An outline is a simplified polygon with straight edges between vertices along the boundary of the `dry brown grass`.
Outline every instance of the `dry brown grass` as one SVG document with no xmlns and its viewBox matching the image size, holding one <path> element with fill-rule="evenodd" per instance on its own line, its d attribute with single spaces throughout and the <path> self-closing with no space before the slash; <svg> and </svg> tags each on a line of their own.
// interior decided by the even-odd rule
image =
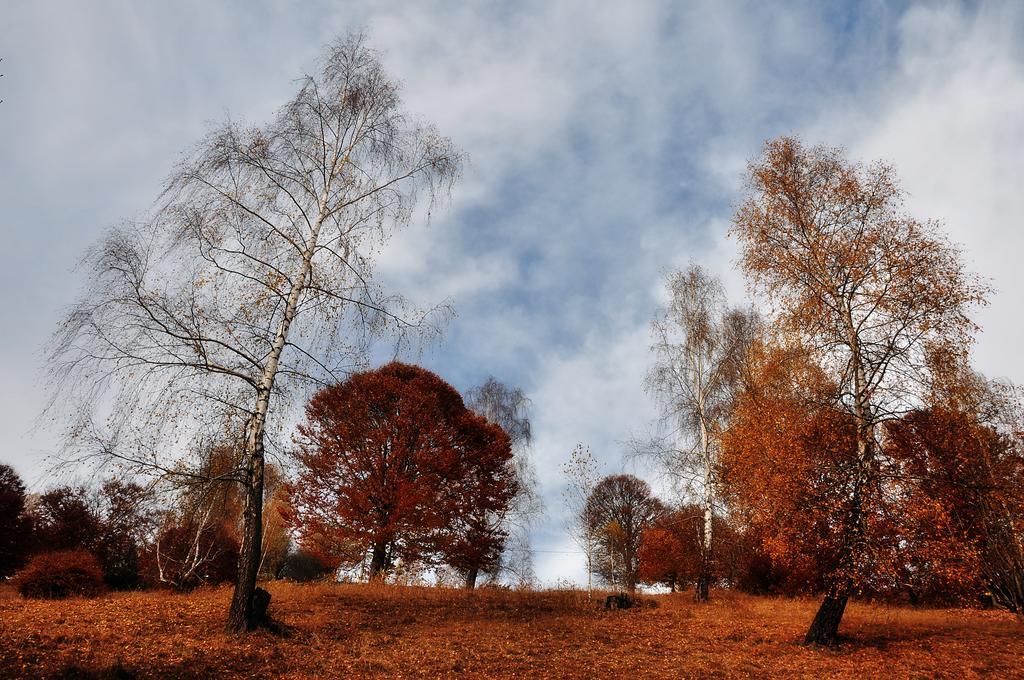
<svg viewBox="0 0 1024 680">
<path fill-rule="evenodd" d="M 498 591 L 465 592 L 422 588 L 273 583 L 268 586 L 274 597 L 271 612 L 290 628 L 283 636 L 261 631 L 238 639 L 221 632 L 230 591 L 224 588 L 178 595 L 160 592 L 113 594 L 90 600 L 24 601 L 8 589 L 0 595 L 0 677 L 60 675 L 76 677 L 474 677 L 519 676 L 552 678 L 597 677 L 950 677 L 1024 677 L 1024 627 L 1010 615 L 994 612 L 906 609 L 853 603 L 842 626 L 848 641 L 837 650 L 808 649 L 798 644 L 817 603 L 811 601 L 759 598 L 717 591 L 710 605 L 697 605 L 686 595 L 658 596 L 659 607 L 605 613 L 583 595 L 569 592 L 517 593 Z"/>
</svg>

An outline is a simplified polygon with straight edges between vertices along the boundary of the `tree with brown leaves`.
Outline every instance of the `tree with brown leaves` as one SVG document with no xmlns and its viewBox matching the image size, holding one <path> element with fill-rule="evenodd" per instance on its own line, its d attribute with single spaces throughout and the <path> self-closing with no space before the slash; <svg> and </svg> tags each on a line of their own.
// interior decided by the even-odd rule
<svg viewBox="0 0 1024 680">
<path fill-rule="evenodd" d="M 858 590 L 872 517 L 866 510 L 872 494 L 882 489 L 879 468 L 881 425 L 921 405 L 929 373 L 929 355 L 966 354 L 975 328 L 968 315 L 972 305 L 983 303 L 988 289 L 966 271 L 959 251 L 945 239 L 937 223 L 920 221 L 904 213 L 902 192 L 890 167 L 879 163 L 867 167 L 847 161 L 839 150 L 820 147 L 806 148 L 797 140 L 784 137 L 767 143 L 760 157 L 750 163 L 746 199 L 736 213 L 731 233 L 740 244 L 742 269 L 752 283 L 774 303 L 778 330 L 799 341 L 832 383 L 833 409 L 842 414 L 840 431 L 852 433 L 852 476 L 838 501 L 845 507 L 837 531 L 834 561 L 830 566 L 825 598 L 806 636 L 807 643 L 833 644 L 849 597 Z"/>
<path fill-rule="evenodd" d="M 659 517 L 665 512 L 664 505 L 652 495 L 650 487 L 647 483 L 632 475 L 613 475 L 604 478 L 594 486 L 587 500 L 584 511 L 587 521 L 591 523 L 591 531 L 596 537 L 597 548 L 594 563 L 594 570 L 604 581 L 631 594 L 635 592 L 637 583 L 640 547 L 643 532 Z"/>
<path fill-rule="evenodd" d="M 701 539 L 703 532 L 703 513 L 698 507 L 690 505 L 668 512 L 655 520 L 642 534 L 638 560 L 638 578 L 640 582 L 669 586 L 671 593 L 688 584 L 694 583 L 700 578 L 702 559 Z"/>
<path fill-rule="evenodd" d="M 962 370 L 954 381 L 944 381 L 927 408 L 910 413 L 886 426 L 886 454 L 901 465 L 912 492 L 933 500 L 919 512 L 926 527 L 947 526 L 962 558 L 957 569 L 971 571 L 960 589 L 950 587 L 949 579 L 920 577 L 932 570 L 915 561 L 908 569 L 907 587 L 916 589 L 915 595 L 931 600 L 960 601 L 989 593 L 992 604 L 1024 615 L 1024 481 L 1024 411 L 1015 387 Z M 927 560 L 928 567 L 937 561 Z"/>
<path fill-rule="evenodd" d="M 732 508 L 747 521 L 749 534 L 759 540 L 754 552 L 764 551 L 771 560 L 762 569 L 783 579 L 774 585 L 784 592 L 827 592 L 844 554 L 849 515 L 856 500 L 865 518 L 856 568 L 856 594 L 889 598 L 908 595 L 910 601 L 950 605 L 975 602 L 988 590 L 998 605 L 1019 610 L 1019 595 L 1013 595 L 1024 571 L 1020 540 L 1024 506 L 1019 493 L 1024 464 L 1019 430 L 1005 425 L 1013 420 L 1004 401 L 992 412 L 975 401 L 932 398 L 931 404 L 884 423 L 871 483 L 857 499 L 851 492 L 858 478 L 855 420 L 839 406 L 835 386 L 801 348 L 758 345 L 752 353 L 750 379 L 739 398 L 723 444 L 724 481 Z"/>
<path fill-rule="evenodd" d="M 641 582 L 668 586 L 672 592 L 699 582 L 708 572 L 703 545 L 705 533 L 705 515 L 702 507 L 695 504 L 686 504 L 661 514 L 642 534 L 640 549 L 638 557 L 638 577 Z M 739 546 L 735 545 L 737 537 L 735 532 L 724 517 L 715 516 L 714 521 L 714 534 L 716 538 L 711 561 L 716 582 L 728 581 L 735 586 L 735 577 L 741 566 L 733 563 L 740 561 Z"/>
</svg>

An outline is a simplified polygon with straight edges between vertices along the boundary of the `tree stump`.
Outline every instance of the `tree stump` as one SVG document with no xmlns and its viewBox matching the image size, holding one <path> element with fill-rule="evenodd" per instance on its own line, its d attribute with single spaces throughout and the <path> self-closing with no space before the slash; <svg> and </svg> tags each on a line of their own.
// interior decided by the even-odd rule
<svg viewBox="0 0 1024 680">
<path fill-rule="evenodd" d="M 633 602 L 627 594 L 623 593 L 616 594 L 607 596 L 605 600 L 605 610 L 624 609 L 628 609 L 633 606 Z"/>
<path fill-rule="evenodd" d="M 257 626 L 266 627 L 272 622 L 267 612 L 271 601 L 271 596 L 269 592 L 261 588 L 256 588 L 253 596 L 252 605 L 252 610 L 253 620 Z"/>
</svg>

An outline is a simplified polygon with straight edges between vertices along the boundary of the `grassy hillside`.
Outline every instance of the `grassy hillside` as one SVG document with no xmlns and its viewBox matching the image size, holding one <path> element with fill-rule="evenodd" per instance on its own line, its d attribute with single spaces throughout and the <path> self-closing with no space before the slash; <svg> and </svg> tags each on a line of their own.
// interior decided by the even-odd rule
<svg viewBox="0 0 1024 680">
<path fill-rule="evenodd" d="M 1009 615 L 997 612 L 908 609 L 853 603 L 842 625 L 848 641 L 835 651 L 809 649 L 798 644 L 817 604 L 812 601 L 760 598 L 716 591 L 709 605 L 696 605 L 687 594 L 653 597 L 658 607 L 605 612 L 573 592 L 516 593 L 484 590 L 473 593 L 422 588 L 274 583 L 272 612 L 288 627 L 282 635 L 260 632 L 238 639 L 221 632 L 230 589 L 205 589 L 187 595 L 156 592 L 114 594 L 91 600 L 25 601 L 8 588 L 0 594 L 0 677 L 38 676 L 93 677 L 491 677 L 505 675 L 553 678 L 622 677 L 952 677 L 1024 677 L 1024 626 Z"/>
</svg>

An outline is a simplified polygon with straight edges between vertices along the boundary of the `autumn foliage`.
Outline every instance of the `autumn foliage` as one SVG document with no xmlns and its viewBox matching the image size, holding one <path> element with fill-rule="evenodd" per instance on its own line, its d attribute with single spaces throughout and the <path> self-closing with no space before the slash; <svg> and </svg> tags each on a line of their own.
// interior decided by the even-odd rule
<svg viewBox="0 0 1024 680">
<path fill-rule="evenodd" d="M 35 552 L 84 550 L 98 559 L 106 585 L 115 589 L 128 589 L 142 586 L 147 579 L 144 554 L 155 525 L 155 518 L 149 508 L 147 492 L 138 484 L 109 479 L 96 488 L 63 486 L 50 489 L 35 499 L 30 511 L 34 528 L 33 541 Z"/>
<path fill-rule="evenodd" d="M 632 475 L 611 475 L 600 480 L 594 487 L 587 499 L 583 512 L 596 539 L 597 548 L 593 562 L 593 569 L 605 582 L 618 589 L 634 592 L 639 579 L 638 571 L 642 536 L 665 511 L 663 503 L 652 495 L 650 485 Z"/>
<path fill-rule="evenodd" d="M 40 553 L 34 556 L 16 578 L 15 583 L 22 597 L 37 598 L 58 599 L 74 596 L 93 596 L 105 591 L 102 568 L 96 557 L 83 549 L 74 549 Z"/>
<path fill-rule="evenodd" d="M 1010 438 L 973 421 L 964 414 L 940 408 L 914 411 L 886 424 L 885 436 L 876 461 L 875 476 L 859 499 L 865 517 L 855 565 L 843 563 L 848 518 L 854 498 L 849 491 L 856 484 L 857 458 L 853 420 L 823 397 L 833 388 L 822 373 L 797 349 L 760 346 L 754 356 L 750 383 L 738 401 L 725 442 L 723 461 L 731 500 L 785 578 L 782 588 L 788 592 L 822 592 L 834 578 L 855 579 L 857 594 L 959 604 L 975 602 L 988 587 L 983 558 L 989 534 L 986 522 L 1000 523 L 993 515 L 993 503 L 1003 508 L 1019 478 L 1021 459 Z"/>
<path fill-rule="evenodd" d="M 794 473 L 789 479 L 815 482 L 806 519 L 794 521 L 810 532 L 805 538 L 826 566 L 825 599 L 807 633 L 808 643 L 833 644 L 849 597 L 900 578 L 893 557 L 926 519 L 919 511 L 929 504 L 920 495 L 900 500 L 889 482 L 893 467 L 884 450 L 885 427 L 922 403 L 937 366 L 965 361 L 976 326 L 968 318 L 973 306 L 985 303 L 988 288 L 965 268 L 960 250 L 948 241 L 935 221 L 921 221 L 905 213 L 903 193 L 891 167 L 879 162 L 869 166 L 847 160 L 840 149 L 804 146 L 799 140 L 785 137 L 766 143 L 760 156 L 749 164 L 746 198 L 734 216 L 732 233 L 741 248 L 740 266 L 750 282 L 772 301 L 777 344 L 795 346 L 822 375 L 791 392 L 791 417 L 781 419 L 764 405 L 766 421 L 795 436 L 777 437 L 770 455 Z M 755 462 L 764 458 L 748 447 L 756 474 L 745 479 L 766 491 L 762 505 L 777 499 L 782 506 L 806 493 L 792 486 L 774 487 L 754 477 L 778 475 L 772 468 Z M 941 550 L 927 531 L 915 544 L 922 553 L 930 550 L 936 573 L 951 577 L 960 555 Z"/>
<path fill-rule="evenodd" d="M 637 576 L 640 582 L 653 584 L 668 585 L 673 593 L 679 583 L 685 582 L 686 574 L 691 571 L 688 558 L 695 553 L 686 549 L 675 533 L 665 528 L 651 527 L 643 533 L 639 552 Z"/>
<path fill-rule="evenodd" d="M 954 593 L 960 601 L 975 599 L 988 592 L 991 602 L 1015 612 L 1024 612 L 1024 494 L 1024 433 L 1019 402 L 1003 386 L 966 376 L 953 399 L 944 398 L 930 408 L 913 412 L 887 427 L 887 453 L 904 468 L 917 496 L 929 499 L 930 503 L 909 506 L 927 527 L 942 527 L 946 542 L 932 544 L 931 551 L 957 554 L 961 560 L 952 573 L 964 587 Z M 930 599 L 949 598 L 950 571 L 934 568 L 944 562 L 931 558 L 910 564 L 908 580 Z M 937 574 L 928 581 L 920 576 Z"/>
<path fill-rule="evenodd" d="M 823 373 L 806 360 L 806 354 L 798 349 L 760 346 L 752 350 L 750 384 L 738 399 L 723 440 L 722 462 L 731 504 L 760 539 L 767 554 L 790 575 L 790 580 L 806 592 L 821 592 L 827 574 L 836 566 L 843 541 L 841 521 L 848 510 L 846 489 L 856 455 L 852 424 L 842 413 L 826 404 L 832 388 Z"/>
<path fill-rule="evenodd" d="M 638 579 L 641 583 L 668 587 L 672 592 L 696 584 L 705 574 L 705 569 L 710 565 L 713 578 L 712 586 L 728 586 L 754 592 L 767 592 L 768 588 L 761 588 L 754 582 L 757 556 L 751 549 L 746 536 L 739 532 L 726 517 L 714 516 L 714 533 L 717 538 L 713 546 L 708 565 L 704 563 L 703 540 L 705 519 L 703 508 L 696 505 L 686 504 L 658 516 L 642 534 L 638 558 Z"/>
<path fill-rule="evenodd" d="M 684 498 L 668 506 L 636 475 L 599 473 L 595 460 L 581 443 L 565 467 L 572 528 L 586 561 L 588 590 L 515 591 L 491 581 L 475 595 L 448 588 L 456 577 L 471 590 L 482 574 L 498 575 L 509 543 L 531 564 L 527 528 L 542 506 L 525 446 L 532 437 L 525 394 L 490 379 L 466 401 L 452 385 L 425 368 L 394 361 L 319 390 L 308 402 L 292 443 L 293 467 L 264 463 L 263 422 L 231 423 L 191 454 L 188 466 L 161 470 L 164 497 L 134 482 L 111 479 L 96 487 L 56 486 L 30 498 L 11 468 L 0 465 L 0 579 L 18 571 L 7 591 L 29 599 L 55 599 L 164 585 L 179 593 L 111 593 L 100 603 L 71 602 L 103 642 L 38 632 L 56 618 L 53 603 L 0 601 L 0 611 L 25 627 L 0 626 L 0 672 L 73 673 L 59 664 L 84 653 L 121 672 L 120 652 L 135 636 L 159 652 L 129 661 L 134 673 L 347 676 L 548 674 L 553 667 L 569 676 L 651 676 L 882 675 L 898 670 L 928 675 L 1018 672 L 1021 644 L 1008 612 L 963 610 L 999 607 L 1024 617 L 1024 407 L 1015 387 L 980 377 L 970 367 L 971 313 L 988 292 L 935 222 L 910 217 L 891 167 L 848 162 L 842 151 L 785 138 L 770 141 L 749 167 L 746 194 L 732 221 L 744 275 L 771 302 L 770 317 L 726 306 L 723 285 L 697 265 L 670 278 L 671 305 L 654 323 L 658 362 L 647 383 L 663 409 L 655 454 Z M 592 575 L 615 591 L 667 587 L 648 611 L 604 612 L 593 599 Z M 217 585 L 235 581 L 230 631 L 251 630 L 277 594 L 274 625 L 239 644 L 211 624 L 229 595 Z M 860 635 L 857 666 L 794 644 L 836 645 L 841 625 Z M 699 606 L 674 592 L 692 584 Z M 820 598 L 761 599 L 750 593 Z M 957 607 L 954 614 L 924 608 Z"/>
<path fill-rule="evenodd" d="M 223 524 L 212 524 L 200 525 L 190 520 L 176 519 L 161 529 L 148 555 L 150 572 L 156 583 L 181 590 L 187 590 L 204 584 L 218 584 L 232 581 L 236 577 L 239 548 L 237 537 Z"/>
<path fill-rule="evenodd" d="M 440 560 L 467 574 L 484 569 L 499 557 L 506 534 L 491 518 L 505 511 L 517 491 L 508 436 L 501 429 L 469 411 L 457 391 L 433 373 L 418 367 L 395 362 L 374 370 L 356 374 L 344 382 L 318 391 L 306 408 L 306 421 L 300 428 L 299 475 L 291 490 L 289 518 L 304 543 L 351 565 L 370 555 L 369 574 L 373 578 L 397 566 Z"/>
</svg>

